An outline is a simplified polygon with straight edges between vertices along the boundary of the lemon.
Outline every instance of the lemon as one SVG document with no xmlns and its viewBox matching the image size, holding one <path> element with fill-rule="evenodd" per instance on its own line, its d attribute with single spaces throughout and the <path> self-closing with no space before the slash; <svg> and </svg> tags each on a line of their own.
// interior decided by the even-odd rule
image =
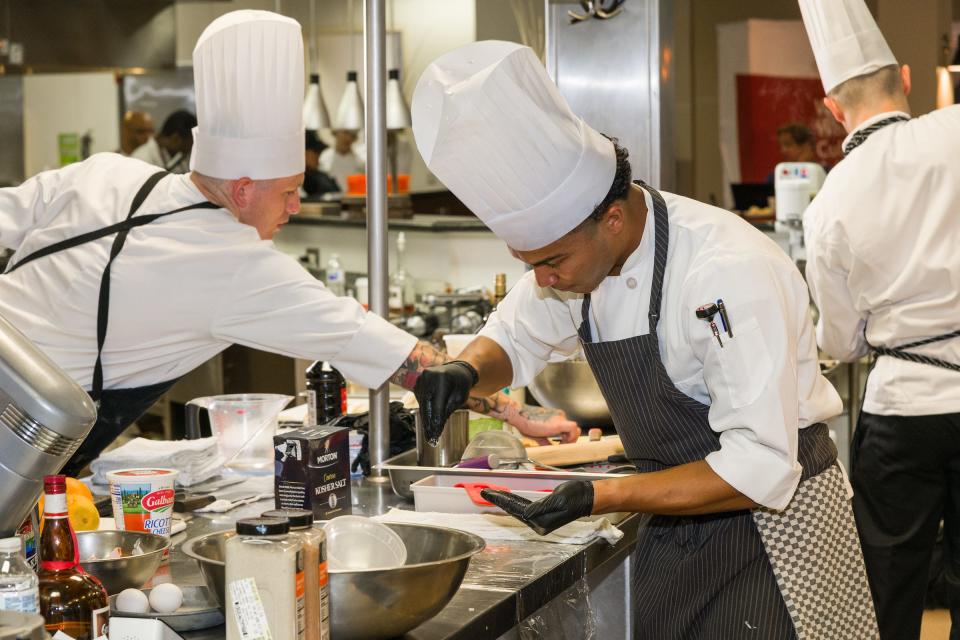
<svg viewBox="0 0 960 640">
<path fill-rule="evenodd" d="M 100 517 L 96 507 L 92 500 L 82 495 L 68 495 L 68 517 L 71 525 L 75 531 L 88 531 L 97 530 L 99 526 Z"/>
<path fill-rule="evenodd" d="M 75 478 L 67 477 L 66 480 L 66 491 L 68 495 L 83 495 L 91 501 L 94 499 L 91 491 L 86 484 Z"/>
</svg>

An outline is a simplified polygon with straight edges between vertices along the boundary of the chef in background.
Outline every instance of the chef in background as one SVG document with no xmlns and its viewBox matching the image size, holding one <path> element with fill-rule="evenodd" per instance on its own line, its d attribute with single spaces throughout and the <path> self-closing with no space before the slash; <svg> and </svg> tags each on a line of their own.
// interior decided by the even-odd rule
<svg viewBox="0 0 960 640">
<path fill-rule="evenodd" d="M 804 123 L 794 122 L 783 125 L 777 129 L 776 134 L 778 146 L 781 157 L 781 162 L 817 162 L 816 149 L 816 142 L 813 132 Z M 773 184 L 775 180 L 775 166 L 766 177 L 767 184 Z"/>
<path fill-rule="evenodd" d="M 305 167 L 304 178 L 301 188 L 301 198 L 318 198 L 327 193 L 336 193 L 341 191 L 340 187 L 332 177 L 319 169 L 319 157 L 327 148 L 314 130 L 305 130 Z"/>
<path fill-rule="evenodd" d="M 446 356 L 363 308 L 355 299 L 336 296 L 270 241 L 274 234 L 300 208 L 298 191 L 304 175 L 304 129 L 302 119 L 304 86 L 302 29 L 295 20 L 266 11 L 232 11 L 213 21 L 200 36 L 193 55 L 198 117 L 189 175 L 169 174 L 138 160 L 111 153 L 96 154 L 86 161 L 36 175 L 16 188 L 0 189 L 0 246 L 16 250 L 0 280 L 0 314 L 20 330 L 83 387 L 98 404 L 98 421 L 64 471 L 75 475 L 181 377 L 234 343 L 293 357 L 331 362 L 347 377 L 373 389 L 390 380 L 411 389 L 423 368 L 445 361 Z M 506 420 L 534 438 L 562 434 L 567 441 L 580 435 L 577 425 L 557 412 L 522 406 L 501 393 L 468 400 L 469 408 Z"/>
<path fill-rule="evenodd" d="M 117 152 L 129 157 L 136 149 L 145 144 L 153 137 L 155 130 L 152 118 L 148 113 L 142 111 L 128 110 L 124 115 L 121 125 L 121 145 Z"/>
<path fill-rule="evenodd" d="M 950 107 L 912 119 L 907 99 L 910 88 L 910 68 L 899 65 L 862 0 L 799 0 L 826 94 L 825 105 L 849 134 L 842 146 L 845 157 L 833 170 L 804 216 L 808 284 L 820 314 L 816 335 L 823 351 L 843 361 L 855 361 L 871 353 L 875 356 L 852 445 L 853 505 L 883 639 L 918 638 L 932 552 L 942 518 L 947 581 L 960 582 L 960 153 L 960 107 Z M 960 633 L 960 607 L 951 609 L 954 636 Z"/>
<path fill-rule="evenodd" d="M 325 149 L 320 153 L 318 169 L 333 178 L 340 187 L 341 191 L 346 192 L 348 187 L 347 182 L 348 175 L 365 174 L 365 160 L 356 149 L 357 132 L 348 130 L 339 129 L 333 131 L 334 139 L 334 145 Z"/>
<path fill-rule="evenodd" d="M 844 478 L 824 421 L 840 413 L 841 401 L 819 368 L 805 282 L 788 257 L 758 230 L 731 213 L 632 181 L 628 151 L 573 114 L 531 49 L 512 43 L 487 41 L 469 45 L 434 60 L 418 83 L 412 105 L 413 132 L 427 167 L 532 269 L 508 293 L 479 335 L 453 362 L 427 369 L 414 387 L 429 434 L 440 435 L 446 417 L 469 395 L 529 383 L 548 362 L 566 359 L 582 346 L 609 407 L 627 455 L 640 474 L 597 481 L 576 480 L 559 485 L 548 498 L 510 512 L 542 531 L 551 531 L 582 516 L 624 511 L 656 514 L 640 531 L 633 562 L 636 638 L 875 639 L 876 624 Z"/>
<path fill-rule="evenodd" d="M 193 141 L 192 129 L 197 125 L 197 116 L 185 110 L 178 110 L 169 115 L 165 120 L 159 133 L 134 151 L 130 156 L 175 173 L 187 173 L 190 169 L 189 163 Z"/>
</svg>

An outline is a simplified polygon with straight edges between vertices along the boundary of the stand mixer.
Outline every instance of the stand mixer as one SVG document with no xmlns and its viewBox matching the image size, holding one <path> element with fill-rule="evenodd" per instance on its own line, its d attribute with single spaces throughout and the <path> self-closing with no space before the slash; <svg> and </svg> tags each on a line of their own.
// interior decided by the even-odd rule
<svg viewBox="0 0 960 640">
<path fill-rule="evenodd" d="M 3 490 L 0 500 L 0 537 L 12 536 L 35 504 L 42 489 L 43 476 L 58 472 L 85 439 L 96 419 L 96 409 L 88 394 L 25 336 L 4 318 L 0 317 L 0 486 Z"/>
<path fill-rule="evenodd" d="M 782 162 L 775 167 L 776 231 L 788 233 L 788 253 L 795 263 L 800 264 L 806 262 L 806 253 L 803 241 L 803 230 L 802 221 L 804 212 L 823 184 L 826 178 L 826 174 L 821 164 L 810 162 Z"/>
</svg>

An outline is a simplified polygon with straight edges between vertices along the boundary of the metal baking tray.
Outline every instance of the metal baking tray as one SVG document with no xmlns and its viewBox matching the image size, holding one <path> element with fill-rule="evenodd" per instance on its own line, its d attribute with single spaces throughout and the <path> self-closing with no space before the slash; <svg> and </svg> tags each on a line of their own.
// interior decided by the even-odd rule
<svg viewBox="0 0 960 640">
<path fill-rule="evenodd" d="M 536 477 L 546 479 L 570 480 L 577 479 L 601 479 L 610 478 L 611 474 L 572 471 L 566 472 L 552 471 L 499 469 L 495 470 L 448 467 L 422 467 L 416 465 L 416 450 L 413 449 L 385 460 L 378 468 L 388 472 L 392 488 L 396 495 L 409 501 L 413 501 L 414 495 L 410 485 L 426 477 L 433 475 L 482 477 Z"/>
</svg>

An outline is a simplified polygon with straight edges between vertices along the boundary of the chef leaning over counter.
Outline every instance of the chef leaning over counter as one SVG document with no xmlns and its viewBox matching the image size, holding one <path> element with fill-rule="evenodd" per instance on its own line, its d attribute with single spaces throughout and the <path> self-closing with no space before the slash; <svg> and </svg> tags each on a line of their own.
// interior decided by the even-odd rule
<svg viewBox="0 0 960 640">
<path fill-rule="evenodd" d="M 869 377 L 852 447 L 853 504 L 882 638 L 918 638 L 932 555 L 941 519 L 944 523 L 944 567 L 952 585 L 960 574 L 960 505 L 955 494 L 960 478 L 960 192 L 960 107 L 954 106 L 911 119 L 907 98 L 910 88 L 910 69 L 899 65 L 862 0 L 801 0 L 800 5 L 827 96 L 824 103 L 850 134 L 844 142 L 844 159 L 834 168 L 804 216 L 808 284 L 820 314 L 816 337 L 826 353 L 849 362 L 872 352 L 878 357 Z M 960 607 L 952 607 L 953 634 L 960 632 Z"/>
<path fill-rule="evenodd" d="M 435 60 L 418 83 L 412 105 L 414 137 L 430 169 L 532 268 L 508 294 L 482 332 L 457 361 L 426 369 L 414 388 L 429 429 L 440 432 L 446 415 L 470 393 L 528 383 L 547 362 L 566 358 L 582 346 L 601 387 L 629 458 L 642 473 L 619 479 L 568 482 L 515 516 L 549 531 L 581 516 L 628 510 L 656 514 L 642 531 L 634 557 L 636 638 L 876 638 L 876 623 L 845 481 L 824 421 L 841 411 L 840 397 L 820 373 L 805 281 L 787 256 L 761 233 L 730 213 L 632 181 L 627 150 L 592 129 L 572 113 L 530 48 L 490 41 L 466 46 Z"/>
<path fill-rule="evenodd" d="M 12 322 L 99 402 L 98 422 L 64 471 L 74 475 L 186 373 L 234 343 L 296 357 L 330 361 L 349 378 L 374 388 L 389 379 L 410 389 L 424 367 L 444 361 L 447 357 L 364 309 L 352 298 L 336 297 L 296 262 L 276 249 L 269 238 L 300 208 L 298 191 L 304 172 L 302 106 L 304 90 L 302 27 L 295 20 L 265 11 L 233 11 L 213 21 L 200 36 L 193 55 L 198 120 L 189 175 L 169 175 L 141 161 L 110 153 L 98 154 L 81 163 L 39 174 L 16 188 L 0 189 L 0 245 L 16 250 L 0 283 L 0 315 Z M 468 401 L 468 407 L 509 421 L 529 436 L 576 438 L 580 430 L 560 413 L 520 406 L 501 393 Z"/>
</svg>

